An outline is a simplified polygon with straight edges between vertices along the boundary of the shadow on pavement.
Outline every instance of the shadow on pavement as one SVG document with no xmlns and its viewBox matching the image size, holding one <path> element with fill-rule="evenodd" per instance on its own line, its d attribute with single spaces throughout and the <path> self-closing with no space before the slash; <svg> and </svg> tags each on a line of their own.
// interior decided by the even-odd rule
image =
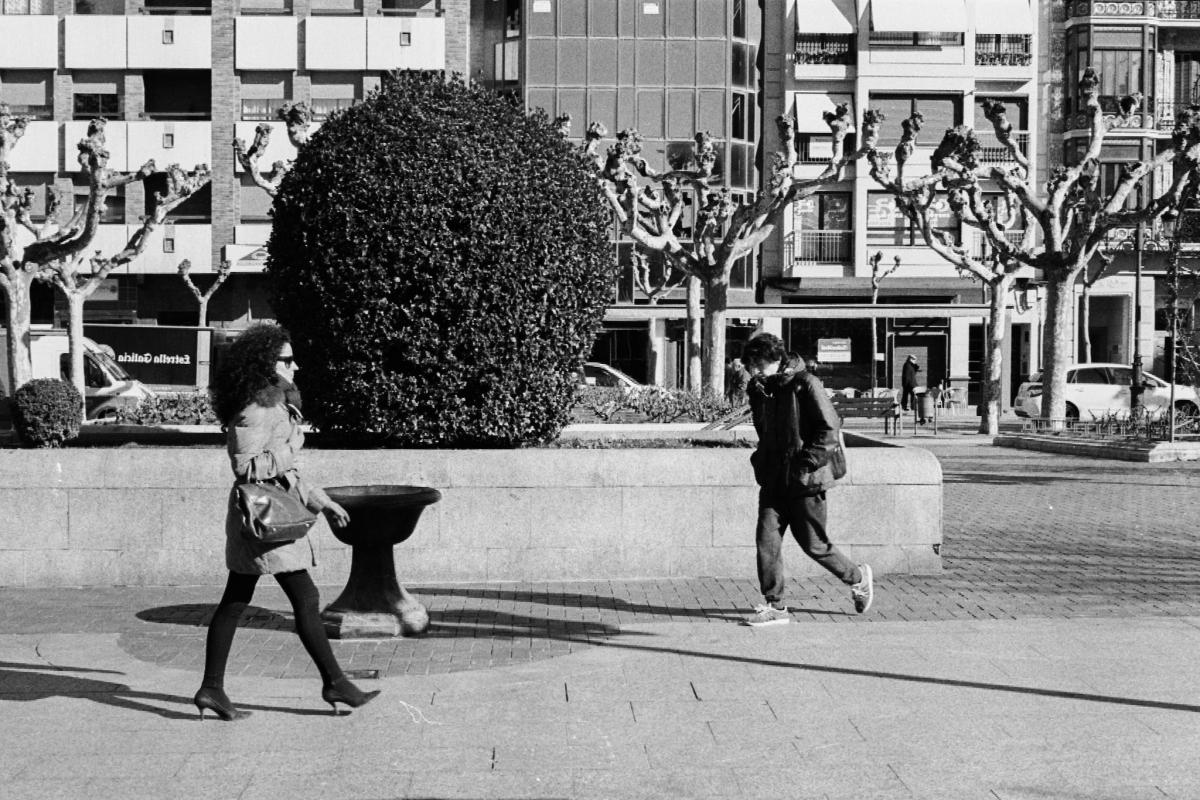
<svg viewBox="0 0 1200 800">
<path fill-rule="evenodd" d="M 0 699 L 12 702 L 27 702 L 59 697 L 76 697 L 119 708 L 149 713 L 171 720 L 188 720 L 197 719 L 191 697 L 134 690 L 129 685 L 113 681 L 63 674 L 69 672 L 125 676 L 119 671 L 10 662 L 0 662 Z M 298 715 L 328 716 L 332 712 L 252 704 L 239 704 L 240 708 Z M 184 712 L 160 707 L 152 702 L 183 706 L 190 711 Z"/>
<path fill-rule="evenodd" d="M 154 607 L 137 612 L 136 617 L 140 620 L 148 622 L 180 625 L 192 627 L 207 627 L 217 606 L 215 602 L 211 604 L 193 603 Z M 269 630 L 294 631 L 293 615 L 289 612 L 280 612 L 252 605 L 247 607 L 239 622 L 239 627 Z"/>
<path fill-rule="evenodd" d="M 657 647 L 649 645 L 609 641 L 600 646 L 711 659 L 837 675 L 873 678 L 906 682 L 1021 694 L 1069 700 L 1074 700 L 1195 713 L 1200 713 L 1200 705 L 1122 697 L 1081 692 L 946 678 L 795 662 L 705 652 L 672 647 Z"/>
</svg>

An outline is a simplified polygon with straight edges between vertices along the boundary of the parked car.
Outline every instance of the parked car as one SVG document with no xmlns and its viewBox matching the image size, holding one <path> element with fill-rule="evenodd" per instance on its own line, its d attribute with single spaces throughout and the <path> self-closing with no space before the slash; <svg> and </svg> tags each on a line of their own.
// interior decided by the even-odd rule
<svg viewBox="0 0 1200 800">
<path fill-rule="evenodd" d="M 136 406 L 141 400 L 155 397 L 156 393 L 146 385 L 131 377 L 113 357 L 110 349 L 88 338 L 84 338 L 85 405 L 87 420 L 113 419 L 119 408 Z M 58 329 L 36 330 L 31 331 L 30 352 L 33 378 L 60 378 L 69 381 L 70 363 L 67 332 Z M 6 331 L 0 330 L 0 398 L 7 398 L 7 352 Z M 1 413 L 9 412 L 6 407 Z"/>
<path fill-rule="evenodd" d="M 582 375 L 579 382 L 589 386 L 617 388 L 627 391 L 638 391 L 646 389 L 646 385 L 639 382 L 620 370 L 609 365 L 597 362 L 585 362 Z"/>
<path fill-rule="evenodd" d="M 1133 368 L 1128 364 L 1108 363 L 1087 363 L 1070 366 L 1067 371 L 1066 400 L 1066 418 L 1095 418 L 1110 414 L 1128 413 L 1130 409 L 1130 388 Z M 1021 417 L 1042 417 L 1041 388 L 1041 373 L 1034 373 L 1030 381 L 1020 384 L 1014 404 L 1014 412 Z M 1162 379 L 1143 371 L 1142 405 L 1150 412 L 1162 412 L 1168 410 L 1172 386 Z M 1175 406 L 1178 413 L 1195 417 L 1200 410 L 1200 400 L 1192 387 L 1176 384 L 1175 389 Z"/>
</svg>

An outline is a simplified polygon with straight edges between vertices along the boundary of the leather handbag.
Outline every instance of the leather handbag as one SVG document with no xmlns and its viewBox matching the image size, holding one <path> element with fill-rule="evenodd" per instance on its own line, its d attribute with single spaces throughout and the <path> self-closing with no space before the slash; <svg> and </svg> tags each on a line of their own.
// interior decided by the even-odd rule
<svg viewBox="0 0 1200 800">
<path fill-rule="evenodd" d="M 242 533 L 247 539 L 266 544 L 280 543 L 297 540 L 305 536 L 317 520 L 317 515 L 308 509 L 295 489 L 289 489 L 273 481 L 262 481 L 237 484 L 237 500 L 242 522 Z"/>
</svg>

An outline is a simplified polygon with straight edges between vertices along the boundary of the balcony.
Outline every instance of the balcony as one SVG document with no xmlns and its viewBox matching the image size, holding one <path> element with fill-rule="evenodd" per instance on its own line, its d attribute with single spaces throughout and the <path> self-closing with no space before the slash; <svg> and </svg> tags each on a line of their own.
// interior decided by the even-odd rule
<svg viewBox="0 0 1200 800">
<path fill-rule="evenodd" d="M 1193 102 L 1158 101 L 1155 105 L 1156 112 L 1155 117 L 1155 126 L 1158 130 L 1170 132 L 1174 129 L 1177 117 L 1180 112 L 1196 107 L 1199 103 Z"/>
<path fill-rule="evenodd" d="M 0 69 L 53 69 L 57 67 L 58 57 L 58 20 L 56 16 L 0 14 L 0 40 L 5 44 L 0 50 Z"/>
<path fill-rule="evenodd" d="M 981 164 L 1011 164 L 1015 162 L 1007 147 L 1001 144 L 992 132 L 978 131 L 977 136 L 981 144 L 978 159 Z M 1029 157 L 1029 133 L 1025 131 L 1012 131 L 1012 138 L 1023 155 Z"/>
<path fill-rule="evenodd" d="M 1029 67 L 1033 64 L 1032 47 L 1032 36 L 1025 35 L 977 34 L 976 38 L 975 61 L 976 66 L 999 67 Z"/>
<path fill-rule="evenodd" d="M 800 265 L 805 264 L 847 264 L 851 262 L 853 246 L 853 232 L 841 230 L 815 230 L 811 231 L 798 231 L 785 241 L 784 260 L 786 264 Z"/>
<path fill-rule="evenodd" d="M 58 123 L 51 121 L 30 122 L 19 144 L 8 155 L 9 169 L 15 172 L 42 172 L 53 173 L 59 170 L 59 138 Z"/>
<path fill-rule="evenodd" d="M 64 30 L 64 64 L 67 69 L 97 70 L 110 69 L 127 69 L 126 16 L 92 14 L 82 15 L 67 15 L 63 20 Z"/>
<path fill-rule="evenodd" d="M 411 70 L 441 70 L 445 68 L 445 22 L 443 17 L 396 17 L 367 20 L 366 43 L 368 70 L 406 69 Z"/>
<path fill-rule="evenodd" d="M 793 58 L 795 65 L 830 65 L 851 66 L 857 63 L 856 37 L 851 35 L 817 34 L 797 34 Z"/>
<path fill-rule="evenodd" d="M 211 19 L 200 16 L 132 16 L 127 18 L 128 68 L 159 69 L 211 69 Z"/>
<path fill-rule="evenodd" d="M 236 30 L 235 41 L 235 65 L 238 70 L 295 70 L 298 66 L 298 35 L 297 18 L 292 16 L 240 16 L 235 19 Z"/>
<path fill-rule="evenodd" d="M 304 69 L 327 71 L 363 71 L 367 69 L 367 20 L 362 17 L 337 16 L 315 17 L 304 19 L 305 57 Z"/>
<path fill-rule="evenodd" d="M 110 156 L 108 166 L 112 169 L 120 171 L 129 171 L 140 166 L 148 157 L 141 157 L 132 168 L 129 163 L 128 152 L 128 127 L 141 123 L 129 123 L 118 121 L 109 121 L 105 128 L 105 144 Z M 65 167 L 69 171 L 77 170 L 77 144 L 87 137 L 88 121 L 80 120 L 63 123 L 63 146 Z M 134 158 L 139 158 L 139 154 L 135 154 Z"/>
<path fill-rule="evenodd" d="M 127 123 L 127 143 L 129 158 L 135 162 L 134 168 L 153 157 L 160 172 L 172 163 L 179 164 L 184 170 L 191 170 L 198 164 L 209 164 L 212 160 L 212 135 L 210 122 L 170 122 L 147 121 Z"/>
<path fill-rule="evenodd" d="M 53 120 L 53 106 L 46 104 L 31 105 L 25 104 L 15 104 L 9 103 L 9 113 L 13 116 L 23 116 L 33 120 Z"/>
<path fill-rule="evenodd" d="M 278 161 L 292 161 L 296 156 L 296 151 L 289 140 L 285 124 L 273 119 L 272 130 L 266 152 L 262 154 L 259 164 L 260 171 L 269 171 L 271 165 Z M 235 122 L 235 138 L 241 138 L 247 148 L 252 147 L 258 122 L 250 121 Z M 309 130 L 310 135 L 320 128 L 320 123 L 310 123 Z M 240 174 L 243 170 L 240 161 L 235 163 L 235 171 Z M 275 103 L 275 109 L 283 103 Z"/>
</svg>

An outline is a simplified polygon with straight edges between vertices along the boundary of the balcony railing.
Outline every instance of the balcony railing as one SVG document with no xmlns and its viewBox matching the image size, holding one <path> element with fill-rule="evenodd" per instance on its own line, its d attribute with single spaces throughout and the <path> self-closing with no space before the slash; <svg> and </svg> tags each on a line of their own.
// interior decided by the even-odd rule
<svg viewBox="0 0 1200 800">
<path fill-rule="evenodd" d="M 795 43 L 794 60 L 796 64 L 823 65 L 852 65 L 856 63 L 855 37 L 851 35 L 839 35 L 797 34 Z"/>
<path fill-rule="evenodd" d="M 1012 156 L 1008 148 L 1000 143 L 993 134 L 982 133 L 978 135 L 981 146 L 978 159 L 981 163 L 996 164 L 1014 163 L 1015 159 Z M 1012 131 L 1012 138 L 1022 154 L 1028 157 L 1029 153 L 1029 133 L 1021 131 Z"/>
<path fill-rule="evenodd" d="M 1169 19 L 1200 19 L 1200 0 L 1161 0 L 1154 4 L 1159 17 Z"/>
<path fill-rule="evenodd" d="M 27 117 L 31 120 L 54 120 L 53 105 L 47 105 L 9 104 L 9 113 L 13 116 L 22 116 Z"/>
<path fill-rule="evenodd" d="M 1027 35 L 976 34 L 975 64 L 982 66 L 1030 66 L 1032 62 L 1032 37 Z"/>
<path fill-rule="evenodd" d="M 276 119 L 276 111 L 286 103 L 285 99 L 243 99 L 241 118 L 247 121 L 272 121 Z"/>
<path fill-rule="evenodd" d="M 980 259 L 986 258 L 992 251 L 992 247 L 988 238 L 982 232 L 976 231 L 971 246 L 971 254 L 973 258 Z M 1004 237 L 1012 247 L 1020 248 L 1024 237 L 1024 230 L 1010 230 L 1005 232 Z"/>
<path fill-rule="evenodd" d="M 834 230 L 797 231 L 789 241 L 792 251 L 790 260 L 785 252 L 785 260 L 796 264 L 811 263 L 840 264 L 850 263 L 853 242 L 852 231 Z"/>
<path fill-rule="evenodd" d="M 1196 105 L 1200 105 L 1200 101 L 1191 102 L 1157 101 L 1156 106 L 1156 126 L 1158 130 L 1168 131 L 1173 130 L 1179 113 Z"/>
</svg>

